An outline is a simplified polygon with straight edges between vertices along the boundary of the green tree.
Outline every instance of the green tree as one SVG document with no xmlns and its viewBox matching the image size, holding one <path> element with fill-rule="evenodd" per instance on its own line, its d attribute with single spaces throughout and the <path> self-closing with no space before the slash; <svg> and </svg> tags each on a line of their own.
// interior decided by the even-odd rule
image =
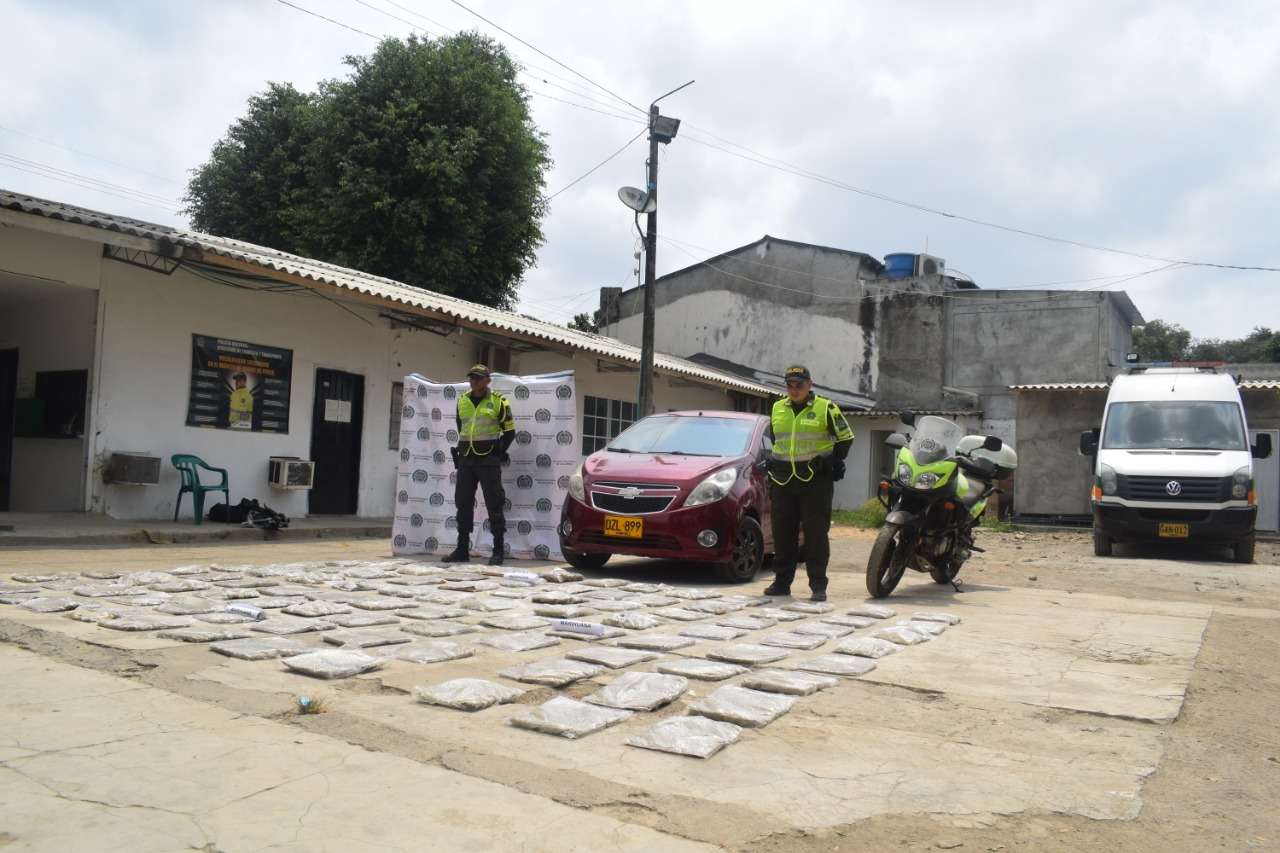
<svg viewBox="0 0 1280 853">
<path fill-rule="evenodd" d="M 289 85 L 271 84 L 265 93 L 250 99 L 247 115 L 236 121 L 189 182 L 185 208 L 195 228 L 317 258 L 499 308 L 512 308 L 521 276 L 534 265 L 543 234 L 545 173 L 551 164 L 546 143 L 530 117 L 526 93 L 516 80 L 517 67 L 501 45 L 475 32 L 439 39 L 384 40 L 370 57 L 348 57 L 349 77 L 323 82 L 314 94 L 299 93 Z"/>
<path fill-rule="evenodd" d="M 587 313 L 580 313 L 575 315 L 571 322 L 567 324 L 568 328 L 590 333 L 598 333 L 599 330 L 597 320 L 595 315 Z"/>
<path fill-rule="evenodd" d="M 1191 333 L 1176 323 L 1169 323 L 1156 319 L 1132 330 L 1132 348 L 1139 354 L 1141 361 L 1171 361 L 1184 360 L 1191 342 Z"/>
</svg>

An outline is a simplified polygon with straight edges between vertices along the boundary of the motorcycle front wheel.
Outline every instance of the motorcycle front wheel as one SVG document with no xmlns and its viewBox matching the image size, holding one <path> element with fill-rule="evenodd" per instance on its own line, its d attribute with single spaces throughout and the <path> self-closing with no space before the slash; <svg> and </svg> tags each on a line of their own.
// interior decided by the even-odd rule
<svg viewBox="0 0 1280 853">
<path fill-rule="evenodd" d="M 901 546 L 901 526 L 887 522 L 881 529 L 871 551 L 866 571 L 866 583 L 869 594 L 875 598 L 884 598 L 891 594 L 901 580 L 906 568 L 906 560 L 900 556 L 895 561 L 895 556 Z"/>
</svg>

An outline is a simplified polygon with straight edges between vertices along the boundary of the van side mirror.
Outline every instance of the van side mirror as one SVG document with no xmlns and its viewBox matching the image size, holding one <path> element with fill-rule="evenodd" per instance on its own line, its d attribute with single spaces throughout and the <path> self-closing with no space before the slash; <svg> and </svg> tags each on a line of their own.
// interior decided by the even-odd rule
<svg viewBox="0 0 1280 853">
<path fill-rule="evenodd" d="M 1094 456 L 1097 454 L 1099 443 L 1100 430 L 1096 428 L 1084 431 L 1080 434 L 1079 445 L 1079 453 L 1084 456 Z"/>
<path fill-rule="evenodd" d="M 902 433 L 894 433 L 886 438 L 885 443 L 886 445 L 899 448 L 907 446 L 907 439 Z"/>
<path fill-rule="evenodd" d="M 907 411 L 900 413 L 899 419 L 905 425 L 910 426 L 914 426 L 916 419 L 914 412 Z"/>
<path fill-rule="evenodd" d="M 1002 439 L 996 436 L 991 436 L 989 435 L 984 438 L 983 448 L 988 451 L 1000 451 L 1003 447 L 1003 443 Z"/>
<path fill-rule="evenodd" d="M 1251 454 L 1253 458 L 1260 459 L 1268 459 L 1271 455 L 1273 450 L 1271 437 L 1269 433 L 1261 433 L 1256 436 L 1255 443 L 1251 449 Z"/>
</svg>

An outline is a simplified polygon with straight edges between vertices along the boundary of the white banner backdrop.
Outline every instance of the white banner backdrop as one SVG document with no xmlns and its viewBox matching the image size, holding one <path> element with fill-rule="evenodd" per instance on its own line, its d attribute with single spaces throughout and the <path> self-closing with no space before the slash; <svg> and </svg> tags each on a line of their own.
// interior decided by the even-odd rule
<svg viewBox="0 0 1280 853">
<path fill-rule="evenodd" d="M 579 429 L 577 424 L 574 373 L 568 372 L 523 377 L 494 374 L 491 387 L 509 399 L 516 423 L 516 439 L 509 449 L 510 462 L 503 467 L 506 527 L 505 542 L 507 555 L 517 559 L 562 559 L 556 530 L 571 475 L 581 462 Z M 456 424 L 457 397 L 470 389 L 467 383 L 437 383 L 415 373 L 405 377 L 392 551 L 398 555 L 446 555 L 458 542 L 454 495 L 456 475 L 449 450 L 458 440 Z M 491 555 L 493 542 L 481 489 L 477 488 L 471 547 L 472 555 Z"/>
</svg>

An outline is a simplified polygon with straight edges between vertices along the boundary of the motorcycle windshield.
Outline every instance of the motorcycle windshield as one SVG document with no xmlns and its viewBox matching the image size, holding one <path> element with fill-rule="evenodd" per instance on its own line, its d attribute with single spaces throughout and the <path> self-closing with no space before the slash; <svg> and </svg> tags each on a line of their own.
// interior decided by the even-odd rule
<svg viewBox="0 0 1280 853">
<path fill-rule="evenodd" d="M 947 419 L 935 416 L 926 416 L 919 419 L 909 444 L 909 449 L 918 465 L 927 465 L 941 460 L 954 454 L 957 443 L 964 435 L 962 428 L 957 424 Z"/>
</svg>

